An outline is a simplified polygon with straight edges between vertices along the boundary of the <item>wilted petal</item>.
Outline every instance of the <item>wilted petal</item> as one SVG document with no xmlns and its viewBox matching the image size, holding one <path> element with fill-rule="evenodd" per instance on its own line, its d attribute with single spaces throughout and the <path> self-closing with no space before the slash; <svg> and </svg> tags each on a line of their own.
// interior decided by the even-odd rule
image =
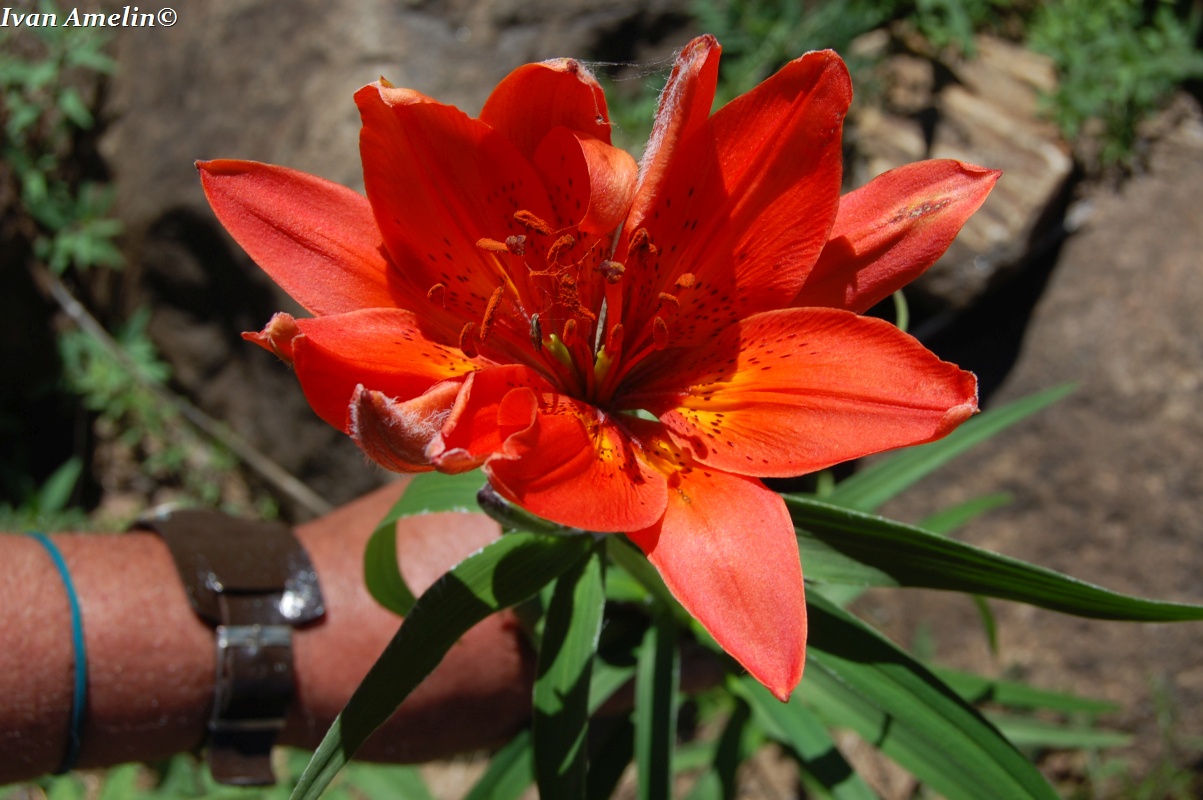
<svg viewBox="0 0 1203 800">
<path fill-rule="evenodd" d="M 792 304 L 796 306 L 827 306 L 861 313 L 920 275 L 942 256 L 969 217 L 981 206 L 1002 172 L 951 160 L 930 160 L 892 169 L 841 199 L 834 228 L 816 266 Z"/>
<path fill-rule="evenodd" d="M 803 676 L 807 627 L 801 565 L 794 528 L 781 497 L 755 480 L 697 466 L 680 473 L 680 484 L 670 489 L 663 521 L 629 536 L 656 566 L 671 592 L 725 650 L 784 702 Z"/>
<path fill-rule="evenodd" d="M 427 446 L 438 432 L 448 415 L 460 388 L 458 383 L 446 382 L 437 384 L 425 393 L 408 401 L 399 401 L 380 392 L 368 390 L 361 385 L 356 388 L 350 403 L 348 433 L 372 461 L 393 472 L 408 473 L 433 470 L 425 453 Z"/>
<path fill-rule="evenodd" d="M 222 225 L 273 280 L 308 311 L 318 315 L 338 313 L 364 308 L 399 306 L 388 284 L 389 261 L 384 254 L 383 241 L 367 198 L 347 188 L 295 170 L 248 161 L 216 160 L 197 163 L 206 196 Z"/>
<path fill-rule="evenodd" d="M 840 310 L 813 308 L 778 310 L 755 315 L 717 336 L 708 347 L 679 352 L 666 351 L 640 372 L 648 377 L 626 400 L 657 413 L 675 440 L 704 464 L 738 474 L 774 477 L 796 476 L 863 455 L 940 438 L 977 411 L 975 376 L 939 359 L 913 338 L 886 322 Z"/>
</svg>

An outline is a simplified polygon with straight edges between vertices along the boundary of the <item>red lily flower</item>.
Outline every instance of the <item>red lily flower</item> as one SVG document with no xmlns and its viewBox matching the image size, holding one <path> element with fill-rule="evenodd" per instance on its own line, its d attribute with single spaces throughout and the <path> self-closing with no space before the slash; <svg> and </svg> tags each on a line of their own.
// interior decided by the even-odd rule
<svg viewBox="0 0 1203 800">
<path fill-rule="evenodd" d="M 598 84 L 579 63 L 566 60 L 523 66 L 498 85 L 477 119 L 411 91 L 377 83 L 358 91 L 366 196 L 286 168 L 230 160 L 198 165 L 214 212 L 234 237 L 313 317 L 276 316 L 261 333 L 245 335 L 292 363 L 313 409 L 389 470 L 456 472 L 481 467 L 498 493 L 541 516 L 568 526 L 626 534 L 645 552 L 676 596 L 732 655 L 779 697 L 786 698 L 801 678 L 807 633 L 797 541 L 783 501 L 758 478 L 801 475 L 857 456 L 939 438 L 976 411 L 976 380 L 883 321 L 857 315 L 931 265 L 986 196 L 998 173 L 953 162 L 928 162 L 888 174 L 841 200 L 841 130 L 852 92 L 845 66 L 833 52 L 809 53 L 712 116 L 720 47 L 703 36 L 683 49 L 668 83 L 642 165 L 611 146 L 605 100 Z"/>
</svg>

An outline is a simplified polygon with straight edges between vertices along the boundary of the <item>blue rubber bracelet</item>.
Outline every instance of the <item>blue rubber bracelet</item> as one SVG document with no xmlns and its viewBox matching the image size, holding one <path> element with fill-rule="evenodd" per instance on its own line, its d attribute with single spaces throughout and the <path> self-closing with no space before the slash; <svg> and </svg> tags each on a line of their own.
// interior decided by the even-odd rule
<svg viewBox="0 0 1203 800">
<path fill-rule="evenodd" d="M 87 701 L 87 657 L 82 622 L 82 615 L 76 591 L 65 561 L 59 549 L 47 536 L 37 531 L 27 534 L 37 540 L 47 551 L 54 563 L 65 586 L 71 611 L 72 639 L 74 651 L 74 689 L 67 746 L 61 765 L 55 774 L 63 774 L 73 769 L 77 762 L 81 746 L 83 717 Z"/>
</svg>

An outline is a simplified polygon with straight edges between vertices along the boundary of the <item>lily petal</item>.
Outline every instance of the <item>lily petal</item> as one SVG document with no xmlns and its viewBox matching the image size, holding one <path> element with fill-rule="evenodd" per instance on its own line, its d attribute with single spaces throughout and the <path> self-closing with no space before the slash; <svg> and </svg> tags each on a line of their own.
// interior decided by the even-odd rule
<svg viewBox="0 0 1203 800">
<path fill-rule="evenodd" d="M 350 428 L 350 405 L 360 385 L 389 397 L 407 400 L 421 395 L 434 385 L 444 380 L 461 380 L 478 367 L 458 350 L 430 341 L 423 336 L 414 313 L 397 309 L 372 309 L 344 314 L 296 320 L 300 333 L 292 339 L 293 364 L 308 401 L 318 415 L 332 425 L 348 433 Z"/>
<path fill-rule="evenodd" d="M 610 143 L 610 124 L 603 90 L 590 71 L 574 59 L 556 59 L 550 61 L 522 66 L 510 73 L 491 93 L 480 114 L 480 119 L 505 135 L 528 160 L 532 159 L 539 144 L 551 130 L 561 126 L 604 142 Z"/>
<path fill-rule="evenodd" d="M 713 35 L 704 35 L 689 42 L 678 55 L 672 71 L 660 98 L 653 128 L 640 165 L 639 188 L 631 213 L 632 220 L 639 221 L 645 217 L 654 199 L 662 193 L 662 185 L 667 171 L 672 164 L 678 143 L 701 128 L 709 116 L 716 89 L 721 48 Z"/>
<path fill-rule="evenodd" d="M 518 364 L 484 368 L 470 375 L 464 382 L 455 403 L 442 428 L 429 444 L 426 454 L 441 472 L 458 473 L 481 467 L 490 457 L 515 458 L 527 449 L 538 408 L 538 393 L 552 391 L 551 385 L 534 370 Z"/>
<path fill-rule="evenodd" d="M 646 199 L 645 217 L 634 211 L 626 229 L 631 236 L 644 229 L 661 252 L 640 271 L 630 271 L 640 260 L 627 258 L 630 291 L 623 323 L 627 330 L 650 331 L 649 319 L 660 308 L 662 291 L 674 294 L 681 324 L 671 335 L 674 346 L 697 345 L 713 332 L 755 312 L 780 307 L 800 289 L 828 239 L 836 215 L 842 171 L 841 129 L 851 98 L 851 82 L 842 61 L 831 51 L 810 53 L 790 63 L 759 86 L 720 109 L 707 123 L 677 144 L 673 162 L 664 171 L 656 196 Z M 687 272 L 689 286 L 680 286 L 680 278 Z"/>
<path fill-rule="evenodd" d="M 365 175 L 365 187 L 388 251 L 418 297 L 429 297 L 432 301 L 415 303 L 415 310 L 448 341 L 454 341 L 466 320 L 481 321 L 490 298 L 502 280 L 496 255 L 482 251 L 476 244 L 484 238 L 503 241 L 510 235 L 525 232 L 514 220 L 515 211 L 523 209 L 557 227 L 565 225 L 553 215 L 542 180 L 531 165 L 502 134 L 453 107 L 431 102 L 390 103 L 390 90 L 371 84 L 355 94 L 363 122 L 360 141 Z M 519 297 L 526 298 L 532 294 L 522 269 L 508 271 Z"/>
<path fill-rule="evenodd" d="M 863 455 L 940 438 L 977 411 L 976 377 L 929 353 L 918 341 L 886 322 L 834 309 L 811 308 L 770 311 L 745 319 L 714 340 L 712 347 L 681 352 L 667 351 L 640 368 L 647 381 L 626 400 L 657 414 L 675 441 L 703 464 L 738 474 L 772 477 L 796 476 Z"/>
<path fill-rule="evenodd" d="M 197 163 L 204 191 L 218 219 L 255 262 L 294 299 L 314 315 L 331 314 L 372 307 L 395 307 L 399 304 L 389 286 L 390 263 L 384 252 L 383 241 L 367 198 L 343 186 L 294 170 L 250 161 L 218 160 Z"/>
<path fill-rule="evenodd" d="M 545 137 L 535 153 L 534 162 L 548 186 L 552 187 L 552 199 L 560 219 L 573 219 L 582 231 L 597 234 L 607 234 L 615 230 L 626 217 L 633 196 L 638 166 L 629 154 L 601 140 L 573 132 L 563 126 L 553 130 Z"/>
<path fill-rule="evenodd" d="M 698 468 L 682 472 L 679 486 L 669 490 L 668 504 L 662 521 L 630 536 L 660 573 L 673 595 L 706 628 L 720 645 L 781 700 L 785 701 L 803 676 L 807 627 L 802 574 L 795 532 L 782 498 L 754 479 Z"/>
<path fill-rule="evenodd" d="M 928 160 L 893 169 L 841 198 L 834 228 L 815 268 L 793 302 L 793 306 L 826 306 L 862 313 L 923 273 L 945 252 L 969 217 L 981 206 L 1002 172 L 951 160 Z"/>
<path fill-rule="evenodd" d="M 637 443 L 609 417 L 593 407 L 563 395 L 540 396 L 538 413 L 530 429 L 520 433 L 521 444 L 509 442 L 503 456 L 487 460 L 483 468 L 499 494 L 540 516 L 566 526 L 602 532 L 621 532 L 645 528 L 660 518 L 666 506 L 666 485 L 664 476 L 641 460 Z"/>
</svg>

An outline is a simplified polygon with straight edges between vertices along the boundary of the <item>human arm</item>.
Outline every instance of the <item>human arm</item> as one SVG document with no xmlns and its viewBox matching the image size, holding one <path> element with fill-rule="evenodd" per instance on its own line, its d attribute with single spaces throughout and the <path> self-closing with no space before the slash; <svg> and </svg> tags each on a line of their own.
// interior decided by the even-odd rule
<svg viewBox="0 0 1203 800">
<path fill-rule="evenodd" d="M 88 657 L 89 703 L 84 719 L 80 766 L 98 766 L 134 760 L 154 760 L 197 746 L 203 739 L 213 691 L 215 634 L 192 613 L 167 548 L 154 534 L 132 533 L 119 536 L 55 535 L 81 602 Z M 1 784 L 52 772 L 63 757 L 71 702 L 73 660 L 69 608 L 63 584 L 45 550 L 29 537 L 0 536 L 0 780 Z M 319 576 L 327 610 L 324 620 L 296 631 L 294 642 L 296 693 L 282 742 L 313 748 L 398 626 L 398 619 L 375 603 L 363 587 L 362 562 L 366 540 L 402 490 L 396 483 L 296 530 Z M 498 743 L 516 730 L 528 716 L 532 662 L 512 615 L 500 614 L 479 625 L 449 652 L 443 663 L 360 753 L 363 757 L 397 761 L 420 761 Z M 447 568 L 497 535 L 497 527 L 482 515 L 454 514 L 405 519 L 398 526 L 398 552 L 404 575 L 419 592 Z"/>
</svg>

